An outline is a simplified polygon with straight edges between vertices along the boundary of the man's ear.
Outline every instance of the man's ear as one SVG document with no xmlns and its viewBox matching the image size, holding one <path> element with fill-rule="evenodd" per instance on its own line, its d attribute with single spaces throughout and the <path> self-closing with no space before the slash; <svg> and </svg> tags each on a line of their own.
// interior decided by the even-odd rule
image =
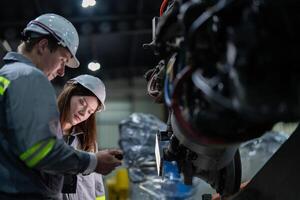
<svg viewBox="0 0 300 200">
<path fill-rule="evenodd" d="M 46 49 L 47 51 L 48 45 L 48 39 L 44 39 L 46 38 L 42 39 L 37 43 L 37 51 L 38 55 L 43 55 L 45 51 Z"/>
</svg>

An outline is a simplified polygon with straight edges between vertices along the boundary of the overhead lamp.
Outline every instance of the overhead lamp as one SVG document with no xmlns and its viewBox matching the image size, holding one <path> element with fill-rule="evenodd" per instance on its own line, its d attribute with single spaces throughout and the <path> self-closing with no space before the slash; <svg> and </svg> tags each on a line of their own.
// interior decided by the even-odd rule
<svg viewBox="0 0 300 200">
<path fill-rule="evenodd" d="M 84 8 L 90 7 L 91 6 L 95 6 L 96 4 L 96 0 L 83 0 L 82 3 L 81 7 L 82 6 Z"/>
<path fill-rule="evenodd" d="M 96 62 L 90 62 L 88 65 L 88 69 L 92 70 L 90 71 L 95 71 L 99 70 L 101 66 L 100 63 Z"/>
</svg>

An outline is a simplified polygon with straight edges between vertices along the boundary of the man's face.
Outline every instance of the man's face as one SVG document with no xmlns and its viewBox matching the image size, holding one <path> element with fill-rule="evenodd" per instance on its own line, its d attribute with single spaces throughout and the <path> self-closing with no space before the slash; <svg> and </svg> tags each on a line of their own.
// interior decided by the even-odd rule
<svg viewBox="0 0 300 200">
<path fill-rule="evenodd" d="M 39 45 L 39 57 L 37 65 L 39 66 L 39 67 L 44 73 L 48 78 L 48 80 L 52 80 L 57 76 L 64 76 L 65 68 L 66 62 L 67 64 L 70 58 L 71 60 L 71 55 L 69 51 L 65 48 L 61 47 L 59 47 L 54 51 L 51 52 L 49 48 L 48 47 L 48 42 L 45 38 L 45 41 L 42 40 Z"/>
<path fill-rule="evenodd" d="M 50 52 L 50 50 L 48 56 L 46 56 L 44 61 L 47 66 L 47 67 L 44 71 L 49 80 L 53 80 L 56 76 L 64 76 L 65 68 L 66 63 L 68 63 L 68 60 L 71 59 L 71 55 L 67 49 L 65 48 L 59 47 L 56 51 Z"/>
</svg>

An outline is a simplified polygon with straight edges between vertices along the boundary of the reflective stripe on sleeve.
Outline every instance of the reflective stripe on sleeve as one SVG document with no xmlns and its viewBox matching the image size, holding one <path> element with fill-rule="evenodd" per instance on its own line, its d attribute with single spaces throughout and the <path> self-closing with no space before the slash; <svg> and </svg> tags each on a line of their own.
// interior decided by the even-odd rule
<svg viewBox="0 0 300 200">
<path fill-rule="evenodd" d="M 101 196 L 96 197 L 96 200 L 105 200 L 105 198 L 106 200 L 105 195 Z"/>
<path fill-rule="evenodd" d="M 0 95 L 3 95 L 8 86 L 9 86 L 10 82 L 8 79 L 2 76 L 0 76 Z"/>
<path fill-rule="evenodd" d="M 55 145 L 55 139 L 50 139 L 48 140 L 42 141 L 36 144 L 20 155 L 20 159 L 25 162 L 27 166 L 31 168 L 37 165 L 41 160 L 45 158 Z"/>
</svg>

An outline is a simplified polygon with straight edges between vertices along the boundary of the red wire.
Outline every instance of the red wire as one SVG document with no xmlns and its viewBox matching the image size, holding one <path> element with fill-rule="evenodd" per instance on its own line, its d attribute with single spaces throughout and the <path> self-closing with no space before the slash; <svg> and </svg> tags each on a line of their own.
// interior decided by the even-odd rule
<svg viewBox="0 0 300 200">
<path fill-rule="evenodd" d="M 167 6 L 168 0 L 163 0 L 163 1 L 160 7 L 160 16 L 162 16 L 166 6 Z"/>
<path fill-rule="evenodd" d="M 180 94 L 181 87 L 184 81 L 193 73 L 193 69 L 189 66 L 187 66 L 177 75 L 175 81 L 175 85 L 172 98 L 172 106 L 171 106 L 174 113 L 175 118 L 178 123 L 179 127 L 182 127 L 184 131 L 183 132 L 184 135 L 190 136 L 190 139 L 195 140 L 201 143 L 202 144 L 226 144 L 226 141 L 222 138 L 212 138 L 208 137 L 200 132 L 196 131 L 185 119 L 182 115 L 179 103 L 179 100 L 181 93 Z"/>
</svg>

